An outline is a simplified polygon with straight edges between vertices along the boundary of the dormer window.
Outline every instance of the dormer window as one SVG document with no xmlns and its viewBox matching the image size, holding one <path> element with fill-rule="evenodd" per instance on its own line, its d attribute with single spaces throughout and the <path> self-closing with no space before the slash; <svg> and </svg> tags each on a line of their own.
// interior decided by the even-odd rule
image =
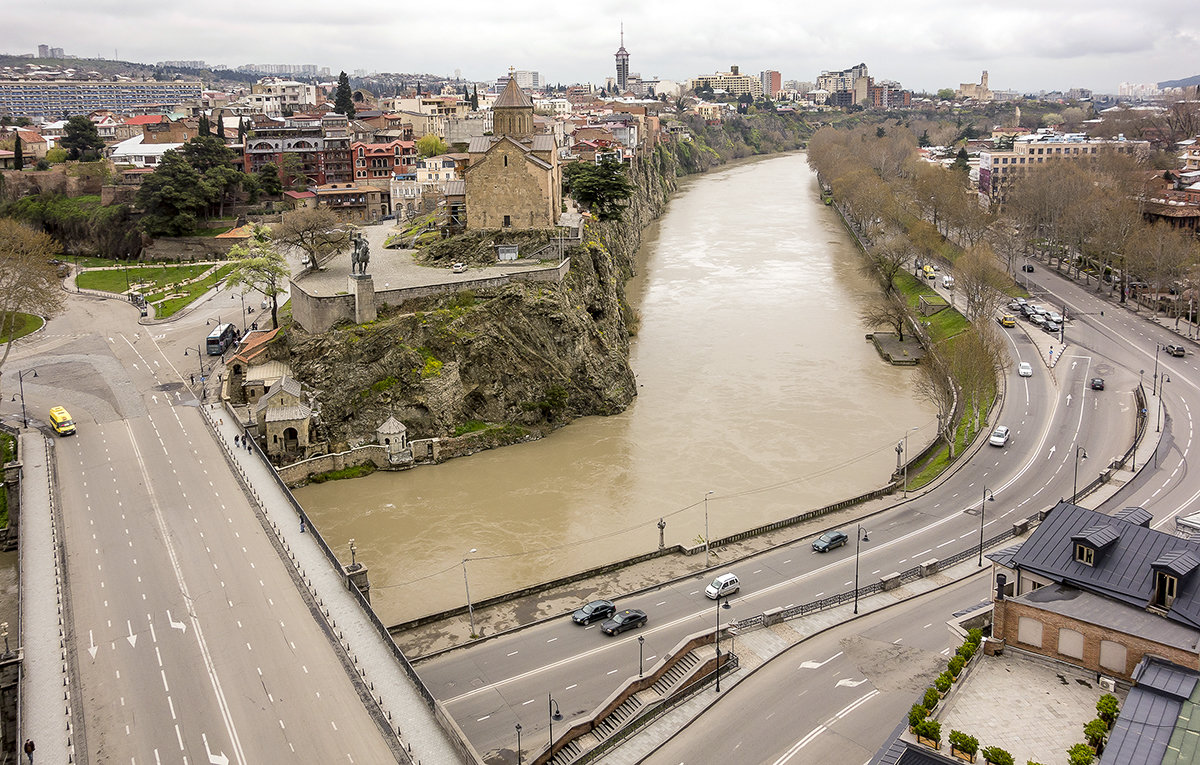
<svg viewBox="0 0 1200 765">
<path fill-rule="evenodd" d="M 1178 578 L 1162 570 L 1155 571 L 1155 582 L 1154 605 L 1169 610 L 1172 606 L 1174 600 L 1177 594 L 1179 581 Z"/>
<path fill-rule="evenodd" d="M 1075 545 L 1075 552 L 1074 559 L 1079 562 L 1089 566 L 1094 566 L 1095 560 L 1095 549 L 1085 544 L 1077 542 Z"/>
</svg>

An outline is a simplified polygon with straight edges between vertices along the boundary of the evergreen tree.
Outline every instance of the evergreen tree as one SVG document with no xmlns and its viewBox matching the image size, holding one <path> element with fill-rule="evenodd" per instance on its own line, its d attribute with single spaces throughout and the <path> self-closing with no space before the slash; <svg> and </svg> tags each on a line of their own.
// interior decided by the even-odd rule
<svg viewBox="0 0 1200 765">
<path fill-rule="evenodd" d="M 351 90 L 348 77 L 343 70 L 339 76 L 338 84 L 335 97 L 334 112 L 346 115 L 349 119 L 353 119 L 355 115 L 355 109 Z"/>
<path fill-rule="evenodd" d="M 223 140 L 226 138 L 223 117 L 219 115 L 217 118 L 217 131 L 216 136 Z"/>
<path fill-rule="evenodd" d="M 18 132 L 14 132 L 14 165 L 16 170 L 23 170 L 24 162 L 22 142 Z"/>
<path fill-rule="evenodd" d="M 244 119 L 239 116 L 238 131 L 238 142 L 244 145 L 247 131 Z"/>
<path fill-rule="evenodd" d="M 205 137 L 211 136 L 211 124 L 207 115 L 201 114 L 199 119 L 198 136 Z"/>
<path fill-rule="evenodd" d="M 68 159 L 77 160 L 93 161 L 104 147 L 104 142 L 99 136 L 95 124 L 85 116 L 78 115 L 70 117 L 64 130 L 64 135 L 59 143 L 64 148 L 68 150 Z"/>
<path fill-rule="evenodd" d="M 478 111 L 479 107 L 478 88 L 475 84 L 472 94 L 471 99 L 471 109 L 474 111 Z"/>
</svg>

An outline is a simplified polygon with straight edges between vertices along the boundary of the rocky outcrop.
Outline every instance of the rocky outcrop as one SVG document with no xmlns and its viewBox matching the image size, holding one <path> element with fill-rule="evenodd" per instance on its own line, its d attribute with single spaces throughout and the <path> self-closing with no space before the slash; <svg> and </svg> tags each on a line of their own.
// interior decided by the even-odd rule
<svg viewBox="0 0 1200 765">
<path fill-rule="evenodd" d="M 292 369 L 297 377 L 315 392 L 319 407 L 319 437 L 333 446 L 370 439 L 379 423 L 391 415 L 405 423 L 412 439 L 475 432 L 484 448 L 538 436 L 581 416 L 622 412 L 636 394 L 635 380 L 628 362 L 631 327 L 635 319 L 625 299 L 624 284 L 633 271 L 642 229 L 661 213 L 675 185 L 674 155 L 661 149 L 632 170 L 637 189 L 620 222 L 589 223 L 581 243 L 570 249 L 571 268 L 563 283 L 510 284 L 489 293 L 464 293 L 430 300 L 416 312 L 406 303 L 405 313 L 382 311 L 378 320 L 368 324 L 337 327 L 320 335 L 308 335 L 294 328 L 289 338 Z"/>
</svg>

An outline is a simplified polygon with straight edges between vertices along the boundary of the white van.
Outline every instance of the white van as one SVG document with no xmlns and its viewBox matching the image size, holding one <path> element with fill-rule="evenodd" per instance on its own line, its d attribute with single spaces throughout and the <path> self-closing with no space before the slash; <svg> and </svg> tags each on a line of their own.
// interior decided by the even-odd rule
<svg viewBox="0 0 1200 765">
<path fill-rule="evenodd" d="M 740 588 L 740 582 L 737 576 L 731 572 L 727 572 L 715 578 L 711 584 L 706 587 L 705 592 L 706 596 L 710 599 L 716 599 L 733 594 Z"/>
<path fill-rule="evenodd" d="M 943 288 L 948 289 L 953 289 L 954 285 L 954 278 L 949 275 L 943 275 L 942 282 Z"/>
</svg>

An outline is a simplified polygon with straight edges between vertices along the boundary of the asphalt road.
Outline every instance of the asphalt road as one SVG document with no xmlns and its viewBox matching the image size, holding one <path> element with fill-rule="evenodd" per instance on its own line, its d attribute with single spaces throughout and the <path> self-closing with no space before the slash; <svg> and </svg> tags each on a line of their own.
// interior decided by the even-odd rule
<svg viewBox="0 0 1200 765">
<path fill-rule="evenodd" d="M 153 330 L 136 324 L 137 312 L 120 302 L 76 299 L 43 332 L 15 350 L 11 368 L 36 369 L 39 377 L 25 379 L 26 408 L 38 419 L 51 405 L 65 404 L 79 424 L 77 436 L 55 439 L 56 456 L 79 669 L 76 695 L 83 700 L 87 754 L 92 761 L 245 763 L 282 761 L 365 762 L 395 761 L 391 742 L 367 712 L 341 658 L 302 597 L 201 418 L 197 402 L 177 364 L 194 359 L 196 345 L 204 340 L 206 313 L 216 314 L 218 305 Z"/>
</svg>

